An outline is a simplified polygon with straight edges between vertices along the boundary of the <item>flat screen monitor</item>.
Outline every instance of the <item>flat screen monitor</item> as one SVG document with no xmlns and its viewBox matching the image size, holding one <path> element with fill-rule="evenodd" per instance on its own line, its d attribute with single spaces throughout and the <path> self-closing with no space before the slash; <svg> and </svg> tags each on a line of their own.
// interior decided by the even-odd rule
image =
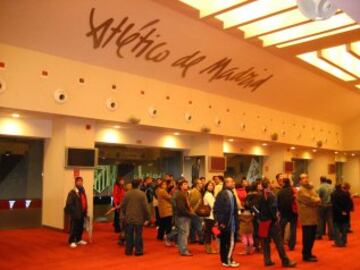
<svg viewBox="0 0 360 270">
<path fill-rule="evenodd" d="M 97 149 L 93 148 L 67 148 L 66 151 L 66 168 L 95 168 L 97 164 Z"/>
</svg>

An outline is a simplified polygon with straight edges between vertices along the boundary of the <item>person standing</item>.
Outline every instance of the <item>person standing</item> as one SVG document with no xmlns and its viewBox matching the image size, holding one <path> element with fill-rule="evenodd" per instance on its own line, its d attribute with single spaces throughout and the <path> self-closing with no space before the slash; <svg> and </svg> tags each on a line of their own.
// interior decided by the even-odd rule
<svg viewBox="0 0 360 270">
<path fill-rule="evenodd" d="M 214 177 L 212 178 L 216 180 L 214 180 L 216 184 L 214 191 L 214 194 L 216 198 L 218 194 L 223 190 L 223 186 L 224 178 L 222 175 L 218 175 L 217 177 Z"/>
<path fill-rule="evenodd" d="M 239 267 L 239 263 L 235 262 L 232 257 L 235 245 L 235 240 L 237 232 L 238 224 L 238 211 L 236 199 L 233 191 L 235 187 L 235 183 L 233 178 L 225 178 L 224 187 L 218 194 L 215 201 L 214 208 L 214 215 L 217 222 L 219 228 L 221 232 L 219 236 L 220 240 L 220 257 L 223 267 Z"/>
<path fill-rule="evenodd" d="M 351 201 L 351 212 L 355 211 L 354 210 L 354 203 L 352 197 L 351 191 L 351 187 L 350 183 L 346 182 L 343 184 L 343 188 L 346 193 L 347 194 Z M 351 222 L 351 213 L 349 213 L 349 218 L 348 231 L 346 232 L 350 233 L 354 232 L 352 231 Z"/>
<path fill-rule="evenodd" d="M 266 230 L 265 235 L 258 235 L 263 238 L 263 250 L 264 260 L 265 266 L 271 266 L 275 264 L 271 259 L 271 254 L 270 241 L 272 240 L 274 242 L 280 258 L 282 262 L 282 266 L 285 267 L 291 268 L 296 266 L 296 262 L 290 260 L 287 256 L 284 248 L 283 239 L 281 235 L 281 229 L 278 221 L 277 214 L 276 198 L 274 194 L 270 191 L 270 183 L 267 179 L 263 179 L 261 183 L 263 189 L 260 196 L 259 203 L 259 217 L 260 223 L 259 228 L 261 228 L 262 224 L 268 224 L 264 230 Z"/>
<path fill-rule="evenodd" d="M 168 193 L 167 189 L 167 185 L 166 181 L 162 181 L 159 188 L 156 190 L 158 203 L 159 215 L 160 219 L 159 220 L 159 225 L 157 237 L 158 240 L 165 240 L 165 245 L 167 246 L 171 246 L 171 244 L 168 238 L 168 234 L 171 232 L 172 226 L 173 211 L 172 200 L 172 195 Z"/>
<path fill-rule="evenodd" d="M 118 177 L 114 185 L 113 192 L 113 205 L 116 209 L 114 213 L 114 219 L 113 223 L 114 229 L 116 233 L 120 233 L 121 232 L 120 215 L 119 204 L 120 206 L 121 202 L 125 195 L 125 189 L 124 187 L 125 181 L 123 177 Z"/>
<path fill-rule="evenodd" d="M 178 185 L 179 189 L 175 197 L 176 226 L 178 230 L 177 242 L 179 251 L 181 256 L 193 256 L 188 249 L 188 240 L 190 229 L 190 223 L 191 217 L 193 213 L 190 206 L 188 195 L 188 182 L 185 180 L 181 180 Z"/>
<path fill-rule="evenodd" d="M 204 243 L 203 237 L 202 222 L 202 218 L 195 214 L 191 216 L 190 237 L 190 243 L 196 243 L 196 236 L 198 237 L 198 241 L 199 245 Z M 200 179 L 196 179 L 194 183 L 194 185 L 190 192 L 189 196 L 190 206 L 194 213 L 195 213 L 202 202 L 202 187 L 203 189 L 202 183 Z"/>
<path fill-rule="evenodd" d="M 307 174 L 300 174 L 300 182 L 301 186 L 297 194 L 297 199 L 299 215 L 300 221 L 302 225 L 302 239 L 303 249 L 302 251 L 303 261 L 310 262 L 316 262 L 318 261 L 317 257 L 313 255 L 312 251 L 314 243 L 316 236 L 318 220 L 318 208 L 320 204 L 320 198 L 309 181 Z"/>
<path fill-rule="evenodd" d="M 211 210 L 210 212 L 210 216 L 204 218 L 205 226 L 204 235 L 205 249 L 206 253 L 211 254 L 216 254 L 216 251 L 213 250 L 211 245 L 212 235 L 212 230 L 215 224 L 214 216 L 213 211 L 215 200 L 214 192 L 215 184 L 214 182 L 210 181 L 205 185 L 205 193 L 203 198 L 204 204 L 205 205 L 209 206 Z"/>
<path fill-rule="evenodd" d="M 79 245 L 85 245 L 88 243 L 82 239 L 85 217 L 87 216 L 87 199 L 84 187 L 83 186 L 83 178 L 79 176 L 75 178 L 75 187 L 68 194 L 66 202 L 65 211 L 70 217 L 70 232 L 68 241 L 71 248 L 75 248 Z"/>
<path fill-rule="evenodd" d="M 143 240 L 142 236 L 143 230 L 143 226 L 147 224 L 150 220 L 150 216 L 147 205 L 147 200 L 145 194 L 139 189 L 140 181 L 134 178 L 131 183 L 132 188 L 126 193 L 124 198 L 120 206 L 120 208 L 123 213 L 125 217 L 125 236 L 126 242 L 125 251 L 125 255 L 129 256 L 133 254 L 134 246 L 135 248 L 135 256 L 143 256 Z"/>
<path fill-rule="evenodd" d="M 349 221 L 350 212 L 352 207 L 352 202 L 350 197 L 343 188 L 341 184 L 336 185 L 335 190 L 331 196 L 333 214 L 334 228 L 335 233 L 334 238 L 336 247 L 345 247 L 347 243 L 347 237 Z"/>
<path fill-rule="evenodd" d="M 155 218 L 155 212 L 153 203 L 154 197 L 154 191 L 153 178 L 149 177 L 144 178 L 144 182 L 140 189 L 146 194 L 148 210 L 150 214 L 150 222 L 149 224 L 151 227 L 154 222 Z"/>
<path fill-rule="evenodd" d="M 320 186 L 317 192 L 319 195 L 321 201 L 318 210 L 318 221 L 317 234 L 316 238 L 318 239 L 322 239 L 322 236 L 325 235 L 327 229 L 329 240 L 333 240 L 334 236 L 333 219 L 332 214 L 331 195 L 333 191 L 333 189 L 329 183 L 328 182 L 327 178 L 321 175 L 320 180 Z"/>
<path fill-rule="evenodd" d="M 277 197 L 277 204 L 280 215 L 281 234 L 284 240 L 285 234 L 285 229 L 287 224 L 291 225 L 290 226 L 290 234 L 288 244 L 289 250 L 294 250 L 296 243 L 296 234 L 298 214 L 297 211 L 296 196 L 294 188 L 291 185 L 290 179 L 284 177 L 283 182 L 283 188 L 278 192 Z"/>
</svg>

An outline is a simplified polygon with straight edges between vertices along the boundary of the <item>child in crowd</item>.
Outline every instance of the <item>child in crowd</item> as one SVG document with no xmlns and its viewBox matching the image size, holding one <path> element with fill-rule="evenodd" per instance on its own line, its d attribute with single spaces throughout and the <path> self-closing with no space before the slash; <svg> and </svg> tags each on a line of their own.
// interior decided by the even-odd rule
<svg viewBox="0 0 360 270">
<path fill-rule="evenodd" d="M 253 224 L 254 216 L 250 210 L 245 204 L 245 208 L 242 211 L 239 217 L 240 225 L 240 230 L 241 240 L 245 247 L 245 253 L 241 253 L 244 254 L 249 255 L 253 253 L 253 247 L 254 243 L 253 236 L 254 228 Z"/>
</svg>

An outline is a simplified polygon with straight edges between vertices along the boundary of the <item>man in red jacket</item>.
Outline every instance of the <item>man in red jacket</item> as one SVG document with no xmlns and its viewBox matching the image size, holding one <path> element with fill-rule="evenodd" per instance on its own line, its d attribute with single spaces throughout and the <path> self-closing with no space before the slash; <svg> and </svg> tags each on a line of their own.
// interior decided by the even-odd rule
<svg viewBox="0 0 360 270">
<path fill-rule="evenodd" d="M 113 192 L 113 203 L 114 207 L 117 207 L 114 214 L 114 219 L 113 223 L 114 229 L 116 233 L 120 233 L 121 232 L 120 219 L 120 211 L 118 208 L 118 207 L 121 203 L 125 195 L 125 182 L 123 178 L 121 177 L 119 177 L 116 181 L 114 185 Z"/>
<path fill-rule="evenodd" d="M 85 217 L 87 216 L 87 200 L 85 192 L 83 185 L 83 178 L 79 176 L 75 178 L 75 188 L 70 191 L 68 195 L 65 208 L 65 212 L 70 215 L 70 228 L 69 243 L 71 248 L 75 248 L 79 245 L 85 245 L 88 243 L 82 239 L 83 230 Z"/>
</svg>

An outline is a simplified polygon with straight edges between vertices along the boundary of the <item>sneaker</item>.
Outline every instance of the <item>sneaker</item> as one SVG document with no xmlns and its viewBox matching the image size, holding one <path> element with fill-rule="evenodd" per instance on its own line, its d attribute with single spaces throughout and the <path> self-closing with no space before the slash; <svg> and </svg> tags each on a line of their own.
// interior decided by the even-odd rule
<svg viewBox="0 0 360 270">
<path fill-rule="evenodd" d="M 76 248 L 77 246 L 78 245 L 74 242 L 70 244 L 71 249 L 72 248 Z"/>
<path fill-rule="evenodd" d="M 225 267 L 230 267 L 230 265 L 226 263 L 222 263 L 222 266 Z"/>
<path fill-rule="evenodd" d="M 238 262 L 234 261 L 232 261 L 229 265 L 229 267 L 234 268 L 236 268 L 240 266 L 240 264 Z"/>
<path fill-rule="evenodd" d="M 193 256 L 189 251 L 185 251 L 187 252 L 181 253 L 181 256 L 184 256 L 188 257 Z"/>
<path fill-rule="evenodd" d="M 81 241 L 77 242 L 78 245 L 87 245 L 87 242 L 83 240 L 79 240 Z"/>
</svg>

